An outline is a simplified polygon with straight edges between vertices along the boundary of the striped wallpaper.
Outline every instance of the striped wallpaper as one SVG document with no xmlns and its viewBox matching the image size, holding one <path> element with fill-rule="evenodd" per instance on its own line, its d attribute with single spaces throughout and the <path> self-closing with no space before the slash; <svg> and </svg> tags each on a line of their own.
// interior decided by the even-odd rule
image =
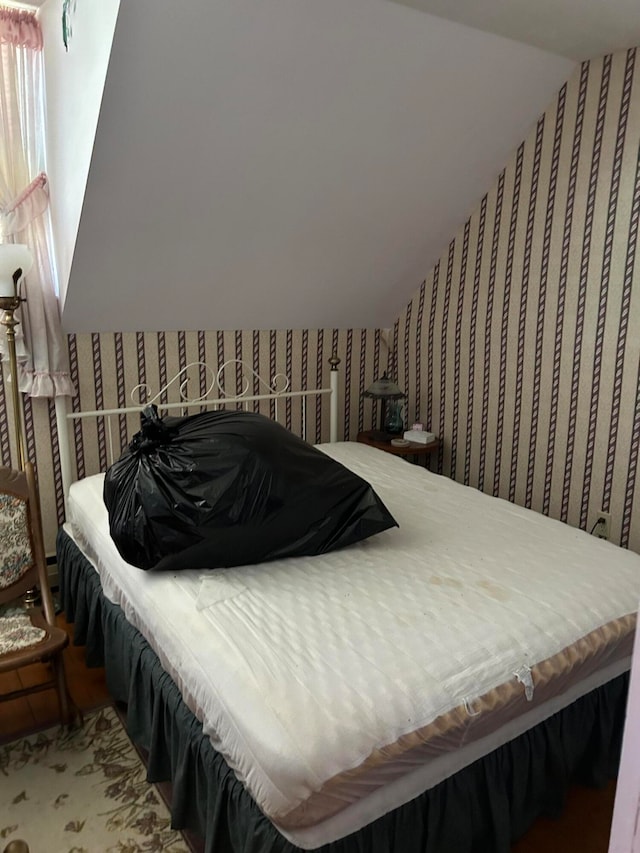
<svg viewBox="0 0 640 853">
<path fill-rule="evenodd" d="M 192 361 L 203 361 L 214 367 L 230 359 L 241 359 L 251 365 L 256 373 L 267 379 L 280 372 L 289 375 L 294 390 L 329 386 L 329 358 L 334 352 L 341 358 L 340 371 L 339 433 L 346 438 L 354 438 L 360 430 L 370 428 L 378 415 L 375 404 L 363 397 L 363 391 L 388 365 L 387 335 L 383 330 L 328 329 L 322 330 L 234 331 L 193 331 L 70 335 L 68 339 L 72 377 L 79 392 L 72 402 L 73 409 L 115 408 L 129 403 L 128 392 L 138 384 L 146 382 L 154 394 L 183 367 Z M 53 552 L 56 529 L 63 519 L 64 510 L 54 405 L 51 401 L 26 399 L 25 422 L 28 457 L 36 460 L 41 490 L 47 549 Z M 80 477 L 105 469 L 108 457 L 108 436 L 103 421 L 76 421 L 77 472 Z M 307 439 L 313 442 L 327 441 L 329 436 L 329 404 L 326 396 L 312 398 L 307 405 Z M 0 457 L 3 464 L 17 464 L 12 439 L 11 401 L 0 381 Z M 299 399 L 280 403 L 278 418 L 285 426 L 298 434 L 302 433 L 302 406 Z M 130 417 L 128 423 L 121 419 L 115 440 L 116 452 L 127 443 L 138 427 L 138 418 Z M 263 401 L 262 413 L 275 418 L 274 405 Z M 233 368 L 225 380 L 234 393 L 236 376 Z M 254 383 L 249 393 L 265 393 Z"/>
<path fill-rule="evenodd" d="M 406 417 L 425 421 L 445 441 L 435 466 L 455 479 L 589 530 L 600 508 L 612 514 L 612 540 L 640 551 L 637 482 L 638 451 L 640 444 L 640 270 L 636 263 L 640 206 L 640 66 L 634 50 L 584 63 L 561 91 L 453 240 L 391 330 L 314 330 L 123 333 L 68 336 L 72 367 L 79 393 L 75 408 L 123 404 L 126 390 L 145 380 L 155 390 L 189 360 L 206 360 L 210 365 L 242 356 L 259 374 L 290 373 L 294 388 L 328 384 L 328 357 L 335 351 L 341 358 L 341 432 L 346 439 L 374 423 L 378 414 L 361 392 L 388 367 L 408 393 Z M 26 400 L 25 413 L 29 457 L 36 459 L 41 486 L 46 540 L 50 551 L 63 513 L 54 407 L 50 401 Z M 85 475 L 103 468 L 107 438 L 98 426 L 78 427 L 78 472 Z M 4 465 L 16 459 L 10 436 L 10 398 L 0 381 L 0 459 Z M 328 435 L 327 403 L 312 404 L 308 439 L 325 441 Z M 279 413 L 284 424 L 300 432 L 300 404 L 289 403 Z M 119 440 L 123 445 L 137 425 L 122 423 Z"/>
<path fill-rule="evenodd" d="M 400 381 L 409 393 L 409 411 L 445 440 L 437 468 L 454 479 L 588 530 L 600 509 L 612 514 L 612 541 L 640 551 L 640 521 L 637 470 L 640 435 L 640 258 L 638 254 L 638 223 L 640 212 L 640 60 L 635 49 L 581 64 L 449 246 L 396 323 L 393 334 L 393 352 Z"/>
</svg>

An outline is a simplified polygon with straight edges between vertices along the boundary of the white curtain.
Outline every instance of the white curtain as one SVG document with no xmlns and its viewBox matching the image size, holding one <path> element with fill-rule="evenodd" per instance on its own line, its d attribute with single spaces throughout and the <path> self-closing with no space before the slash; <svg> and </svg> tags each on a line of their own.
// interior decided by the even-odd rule
<svg viewBox="0 0 640 853">
<path fill-rule="evenodd" d="M 34 397 L 51 397 L 74 394 L 74 388 L 69 375 L 68 351 L 60 320 L 59 302 L 56 294 L 55 271 L 51 235 L 48 180 L 45 171 L 45 123 L 42 36 L 39 23 L 32 13 L 0 7 L 0 242 L 27 244 L 34 257 L 33 267 L 23 279 L 22 294 L 26 299 L 17 313 L 20 323 L 16 331 L 20 390 Z M 0 337 L 0 351 L 4 352 L 6 341 L 4 334 Z"/>
</svg>

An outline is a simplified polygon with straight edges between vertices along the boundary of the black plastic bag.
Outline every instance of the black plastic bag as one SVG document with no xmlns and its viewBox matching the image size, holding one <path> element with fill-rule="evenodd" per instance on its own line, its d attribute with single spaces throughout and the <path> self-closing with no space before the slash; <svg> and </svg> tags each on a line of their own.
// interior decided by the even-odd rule
<svg viewBox="0 0 640 853">
<path fill-rule="evenodd" d="M 103 496 L 109 515 L 110 533 L 120 554 L 129 563 L 144 569 L 216 568 L 258 563 L 284 557 L 319 554 L 347 546 L 397 524 L 369 484 L 340 464 L 262 415 L 236 410 L 213 411 L 181 418 L 160 418 L 154 405 L 142 412 L 141 428 L 119 460 L 106 473 Z"/>
</svg>

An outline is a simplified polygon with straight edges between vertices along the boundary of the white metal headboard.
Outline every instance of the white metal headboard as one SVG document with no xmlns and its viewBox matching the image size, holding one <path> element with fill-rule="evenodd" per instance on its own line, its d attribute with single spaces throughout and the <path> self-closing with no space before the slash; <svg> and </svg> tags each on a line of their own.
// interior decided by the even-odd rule
<svg viewBox="0 0 640 853">
<path fill-rule="evenodd" d="M 146 383 L 136 385 L 130 393 L 133 404 L 117 408 L 86 411 L 69 411 L 66 397 L 55 398 L 56 418 L 59 443 L 61 471 L 65 502 L 73 479 L 72 454 L 75 450 L 74 436 L 70 424 L 78 419 L 103 418 L 107 428 L 109 464 L 115 461 L 113 434 L 113 419 L 125 415 L 141 412 L 147 405 L 155 404 L 160 411 L 186 413 L 191 409 L 223 408 L 230 405 L 241 404 L 244 408 L 256 401 L 273 401 L 275 405 L 275 419 L 278 420 L 278 405 L 281 400 L 300 398 L 302 406 L 302 438 L 306 440 L 307 398 L 328 395 L 330 403 L 330 442 L 338 440 L 338 367 L 340 360 L 336 355 L 328 359 L 331 367 L 329 387 L 296 391 L 290 390 L 290 378 L 283 374 L 276 374 L 269 383 L 256 373 L 251 366 L 237 359 L 229 359 L 215 371 L 202 362 L 192 362 L 184 367 L 154 395 Z M 205 373 L 207 380 L 206 390 L 195 397 L 188 395 L 188 386 L 194 370 Z M 236 380 L 241 379 L 242 388 L 228 395 L 225 388 L 225 369 L 235 365 Z M 266 389 L 266 393 L 249 395 L 250 378 Z M 173 402 L 162 402 L 171 390 L 178 391 L 179 400 Z"/>
</svg>

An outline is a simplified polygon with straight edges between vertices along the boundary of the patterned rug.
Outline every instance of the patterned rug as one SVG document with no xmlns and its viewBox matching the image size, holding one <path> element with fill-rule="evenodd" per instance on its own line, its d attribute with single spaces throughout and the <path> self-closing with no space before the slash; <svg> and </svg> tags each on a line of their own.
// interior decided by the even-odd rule
<svg viewBox="0 0 640 853">
<path fill-rule="evenodd" d="M 115 710 L 109 706 L 85 716 L 84 727 L 69 732 L 59 726 L 0 746 L 0 849 L 13 839 L 25 840 L 33 853 L 149 853 L 159 851 L 174 853 L 188 853 L 191 849 L 180 832 L 171 829 L 169 812 L 155 786 L 147 782 L 144 764 L 128 737 Z"/>
</svg>

